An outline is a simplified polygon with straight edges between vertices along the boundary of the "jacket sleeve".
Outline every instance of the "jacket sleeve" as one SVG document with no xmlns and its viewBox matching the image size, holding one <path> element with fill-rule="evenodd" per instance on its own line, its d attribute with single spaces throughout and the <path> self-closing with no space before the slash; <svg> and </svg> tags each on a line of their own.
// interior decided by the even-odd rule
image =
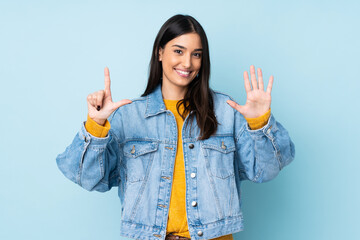
<svg viewBox="0 0 360 240">
<path fill-rule="evenodd" d="M 258 183 L 270 181 L 277 176 L 281 169 L 290 163 L 294 159 L 295 153 L 295 148 L 294 144 L 291 140 L 287 131 L 280 123 L 276 121 L 272 113 L 271 114 L 266 125 L 261 128 L 255 130 L 251 130 L 247 122 L 242 114 L 235 110 L 235 139 L 236 149 L 235 160 L 238 167 L 239 175 L 241 180 L 249 180 Z"/>
<path fill-rule="evenodd" d="M 110 190 L 114 186 L 118 186 L 120 181 L 120 171 L 119 167 L 121 163 L 121 159 L 119 149 L 119 139 L 114 133 L 113 127 L 111 128 L 106 137 L 100 138 L 93 136 L 85 129 L 85 120 L 81 125 L 80 131 L 75 136 L 71 144 L 66 147 L 65 151 L 56 157 L 56 163 L 61 172 L 69 179 L 83 188 L 89 191 L 94 191 L 105 192 Z M 111 124 L 117 110 L 116 109 L 109 118 Z"/>
</svg>

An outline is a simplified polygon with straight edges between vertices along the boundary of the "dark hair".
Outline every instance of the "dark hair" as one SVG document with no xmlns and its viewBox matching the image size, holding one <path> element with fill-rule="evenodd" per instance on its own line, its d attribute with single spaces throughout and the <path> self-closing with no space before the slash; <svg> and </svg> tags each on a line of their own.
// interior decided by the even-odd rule
<svg viewBox="0 0 360 240">
<path fill-rule="evenodd" d="M 145 96 L 151 93 L 158 85 L 162 83 L 162 77 L 163 71 L 161 62 L 159 62 L 159 50 L 161 46 L 162 50 L 168 42 L 181 35 L 189 33 L 196 33 L 200 36 L 202 47 L 202 52 L 201 67 L 198 75 L 189 84 L 183 100 L 180 100 L 177 105 L 177 110 L 184 120 L 185 116 L 192 111 L 195 113 L 197 122 L 200 129 L 200 140 L 206 139 L 216 132 L 218 123 L 215 116 L 213 99 L 211 94 L 211 90 L 209 86 L 210 70 L 210 62 L 208 42 L 205 32 L 199 22 L 194 18 L 188 15 L 183 15 L 179 14 L 170 18 L 163 24 L 156 37 L 153 48 L 152 55 L 149 66 L 149 76 L 147 86 L 145 92 L 140 96 Z M 182 103 L 184 107 L 184 111 L 181 115 L 179 108 Z M 194 116 L 192 113 L 189 117 L 192 123 Z"/>
</svg>

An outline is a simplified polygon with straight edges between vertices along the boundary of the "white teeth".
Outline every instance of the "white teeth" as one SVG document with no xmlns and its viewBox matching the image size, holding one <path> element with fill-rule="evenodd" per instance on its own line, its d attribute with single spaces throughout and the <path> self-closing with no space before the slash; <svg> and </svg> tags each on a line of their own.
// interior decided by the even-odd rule
<svg viewBox="0 0 360 240">
<path fill-rule="evenodd" d="M 190 73 L 191 72 L 186 72 L 179 70 L 175 70 L 182 74 L 189 75 Z"/>
</svg>

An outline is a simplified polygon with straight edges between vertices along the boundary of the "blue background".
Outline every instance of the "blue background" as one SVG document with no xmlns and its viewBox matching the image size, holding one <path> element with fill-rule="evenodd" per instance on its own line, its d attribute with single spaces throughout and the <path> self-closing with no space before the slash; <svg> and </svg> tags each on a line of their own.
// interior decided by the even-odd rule
<svg viewBox="0 0 360 240">
<path fill-rule="evenodd" d="M 359 97 L 360 4 L 354 1 L 225 1 L 111 1 L 9 1 L 0 1 L 0 78 L 1 82 L 0 105 L 1 109 L 0 170 L 0 239 L 120 239 L 119 228 L 121 207 L 116 188 L 106 193 L 89 192 L 66 179 L 58 169 L 55 159 L 71 142 L 87 115 L 86 95 L 104 88 L 103 70 L 106 65 L 110 70 L 113 101 L 139 96 L 145 89 L 151 52 L 155 37 L 162 24 L 173 15 L 179 13 L 192 15 L 202 24 L 208 36 L 212 68 L 210 85 L 215 89 L 228 93 L 243 105 L 246 98 L 242 75 L 252 64 L 263 69 L 266 87 L 270 75 L 274 75 L 271 107 L 275 118 L 288 130 L 296 148 L 295 160 L 271 182 L 260 184 L 245 182 L 242 189 L 245 231 L 233 235 L 235 239 L 253 240 L 258 239 L 359 239 L 358 216 L 360 212 L 359 169 Z"/>
</svg>

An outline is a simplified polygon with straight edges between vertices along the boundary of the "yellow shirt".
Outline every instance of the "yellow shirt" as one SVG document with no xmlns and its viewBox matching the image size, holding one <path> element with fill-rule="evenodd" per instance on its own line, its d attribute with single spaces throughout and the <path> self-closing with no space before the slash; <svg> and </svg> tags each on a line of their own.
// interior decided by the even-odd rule
<svg viewBox="0 0 360 240">
<path fill-rule="evenodd" d="M 181 236 L 191 238 L 188 228 L 186 213 L 185 196 L 186 187 L 185 174 L 185 169 L 182 145 L 182 140 L 181 131 L 183 123 L 183 120 L 177 111 L 176 106 L 178 100 L 170 100 L 164 99 L 165 107 L 174 114 L 177 123 L 178 135 L 177 150 L 174 169 L 172 187 L 169 210 L 167 229 L 166 234 L 170 233 Z M 99 125 L 88 116 L 85 126 L 86 130 L 92 135 L 96 137 L 106 137 L 110 128 L 110 124 L 107 119 L 104 126 Z M 257 118 L 245 118 L 252 130 L 263 127 L 267 123 L 271 109 L 263 115 Z M 232 234 L 221 236 L 212 240 L 233 240 Z M 182 114 L 184 109 L 182 104 L 179 109 Z"/>
<path fill-rule="evenodd" d="M 177 149 L 174 168 L 172 188 L 170 202 L 168 220 L 167 226 L 167 230 L 166 234 L 171 233 L 184 237 L 191 238 L 190 234 L 188 230 L 188 226 L 186 212 L 185 195 L 186 191 L 185 168 L 182 144 L 182 137 L 181 132 L 183 124 L 183 120 L 177 111 L 176 106 L 178 100 L 168 100 L 164 99 L 165 106 L 169 110 L 174 114 L 177 124 L 178 134 Z M 182 104 L 178 110 L 182 113 L 184 109 Z"/>
</svg>

